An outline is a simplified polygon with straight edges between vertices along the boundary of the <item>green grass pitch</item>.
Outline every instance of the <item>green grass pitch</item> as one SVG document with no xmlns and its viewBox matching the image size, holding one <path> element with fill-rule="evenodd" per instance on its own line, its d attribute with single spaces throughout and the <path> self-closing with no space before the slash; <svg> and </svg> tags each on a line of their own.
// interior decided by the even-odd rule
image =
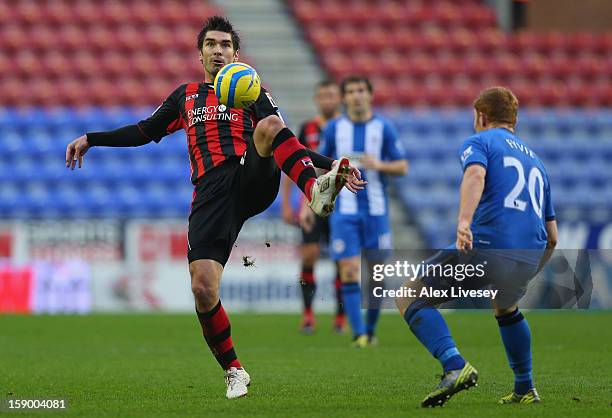
<svg viewBox="0 0 612 418">
<path fill-rule="evenodd" d="M 224 398 L 223 374 L 203 341 L 195 315 L 148 315 L 36 316 L 0 316 L 0 398 L 66 398 L 70 404 L 68 409 L 52 416 L 121 417 L 309 417 L 405 417 L 416 416 L 445 417 L 511 417 L 612 416 L 612 381 L 611 376 L 612 312 L 526 312 L 533 333 L 535 382 L 544 403 L 537 405 L 498 406 L 495 401 L 512 388 L 512 374 L 508 367 L 494 318 L 487 312 L 456 312 L 446 316 L 460 350 L 480 372 L 479 387 L 457 395 L 443 408 L 423 410 L 418 405 L 423 396 L 437 383 L 438 365 L 417 342 L 399 315 L 383 315 L 380 324 L 380 347 L 362 350 L 348 348 L 349 337 L 333 335 L 330 316 L 318 316 L 318 332 L 311 337 L 298 334 L 298 315 L 231 314 L 234 340 L 240 359 L 253 378 L 249 396 L 231 402 Z M 16 412 L 2 415 L 27 416 Z"/>
</svg>

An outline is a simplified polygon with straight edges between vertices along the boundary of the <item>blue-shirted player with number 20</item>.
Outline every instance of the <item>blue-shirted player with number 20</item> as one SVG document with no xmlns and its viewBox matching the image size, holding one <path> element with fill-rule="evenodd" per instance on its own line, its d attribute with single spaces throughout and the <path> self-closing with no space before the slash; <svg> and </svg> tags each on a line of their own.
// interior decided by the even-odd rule
<svg viewBox="0 0 612 418">
<path fill-rule="evenodd" d="M 493 87 L 482 92 L 474 103 L 474 126 L 477 133 L 466 140 L 461 149 L 460 159 L 464 173 L 460 193 L 460 204 L 456 242 L 452 250 L 442 251 L 427 262 L 433 264 L 485 264 L 487 272 L 481 279 L 470 278 L 461 282 L 461 287 L 479 288 L 490 285 L 498 289 L 501 296 L 492 301 L 509 364 L 514 373 L 514 390 L 499 400 L 501 404 L 518 403 L 527 404 L 541 401 L 532 380 L 531 333 L 526 320 L 518 309 L 518 301 L 525 293 L 527 284 L 547 262 L 556 244 L 557 230 L 548 177 L 541 161 L 535 153 L 514 134 L 519 102 L 510 90 L 500 87 Z M 444 320 L 435 306 L 453 297 L 434 298 L 415 298 L 396 299 L 400 312 L 417 338 L 442 365 L 444 372 L 441 382 L 422 402 L 423 407 L 441 406 L 455 393 L 476 385 L 479 372 L 460 355 Z M 423 287 L 452 288 L 453 279 L 426 276 L 405 285 L 417 289 L 417 296 Z"/>
</svg>

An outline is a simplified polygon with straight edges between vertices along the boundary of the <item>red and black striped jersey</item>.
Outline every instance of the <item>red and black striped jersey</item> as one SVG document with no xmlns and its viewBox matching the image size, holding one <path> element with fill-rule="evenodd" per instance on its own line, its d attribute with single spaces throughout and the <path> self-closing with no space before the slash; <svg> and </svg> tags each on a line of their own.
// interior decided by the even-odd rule
<svg viewBox="0 0 612 418">
<path fill-rule="evenodd" d="M 278 109 L 269 93 L 262 88 L 259 98 L 252 106 L 244 109 L 229 108 L 219 102 L 214 92 L 212 83 L 188 83 L 177 88 L 150 117 L 138 123 L 138 127 L 147 138 L 159 142 L 163 137 L 180 129 L 186 130 L 191 171 L 191 179 L 194 184 L 203 176 L 229 160 L 241 158 L 247 147 L 248 141 L 252 141 L 254 129 L 258 121 L 270 115 L 279 115 Z"/>
<path fill-rule="evenodd" d="M 317 151 L 320 143 L 322 128 L 322 122 L 319 116 L 317 116 L 309 120 L 308 120 L 302 124 L 298 138 L 301 143 L 306 147 L 314 151 Z"/>
</svg>

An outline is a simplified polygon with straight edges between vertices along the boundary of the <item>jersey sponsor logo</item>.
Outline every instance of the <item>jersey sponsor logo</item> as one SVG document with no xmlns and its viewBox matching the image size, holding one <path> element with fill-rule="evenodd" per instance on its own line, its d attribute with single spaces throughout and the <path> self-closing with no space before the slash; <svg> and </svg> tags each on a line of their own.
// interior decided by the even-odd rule
<svg viewBox="0 0 612 418">
<path fill-rule="evenodd" d="M 466 148 L 462 154 L 461 159 L 462 163 L 466 163 L 465 162 L 469 156 L 473 154 L 472 144 L 468 148 Z"/>
<path fill-rule="evenodd" d="M 227 112 L 228 109 L 224 104 L 196 108 L 187 110 L 188 126 L 190 127 L 197 123 L 200 123 L 206 121 L 218 120 L 227 121 L 238 121 L 239 117 L 238 113 L 232 112 Z"/>
</svg>

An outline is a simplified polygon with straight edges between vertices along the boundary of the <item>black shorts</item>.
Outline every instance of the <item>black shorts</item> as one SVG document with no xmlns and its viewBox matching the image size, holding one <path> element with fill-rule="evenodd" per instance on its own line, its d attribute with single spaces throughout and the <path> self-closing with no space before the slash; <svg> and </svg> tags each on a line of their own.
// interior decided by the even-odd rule
<svg viewBox="0 0 612 418">
<path fill-rule="evenodd" d="M 188 240 L 188 262 L 200 259 L 211 259 L 225 265 L 244 222 L 249 218 L 262 212 L 272 204 L 278 193 L 280 181 L 280 170 L 272 157 L 263 158 L 258 155 L 253 142 L 250 141 L 245 154 L 241 160 L 228 161 L 200 179 L 196 185 L 189 219 Z"/>
<path fill-rule="evenodd" d="M 319 216 L 315 215 L 315 222 L 312 229 L 308 232 L 303 228 L 301 228 L 302 236 L 302 244 L 325 243 L 329 241 L 329 218 Z"/>
</svg>

